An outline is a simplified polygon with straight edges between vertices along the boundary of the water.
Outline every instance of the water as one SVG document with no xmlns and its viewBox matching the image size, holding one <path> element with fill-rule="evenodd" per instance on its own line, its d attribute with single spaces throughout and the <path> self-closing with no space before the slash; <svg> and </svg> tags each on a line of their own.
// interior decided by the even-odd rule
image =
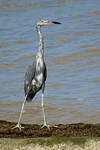
<svg viewBox="0 0 100 150">
<path fill-rule="evenodd" d="M 37 36 L 35 26 L 36 22 L 40 19 L 45 19 L 62 22 L 62 25 L 54 25 L 41 28 L 44 36 L 45 42 L 45 60 L 47 65 L 48 75 L 45 92 L 45 98 L 46 114 L 49 124 L 62 123 L 86 122 L 91 123 L 100 123 L 100 0 L 89 0 L 85 1 L 81 0 L 33 0 L 28 1 L 24 0 L 0 0 L 0 119 L 5 119 L 11 121 L 17 121 L 21 107 L 24 97 L 23 85 L 24 77 L 25 72 L 28 65 L 31 64 L 36 54 L 38 46 Z M 24 113 L 22 118 L 22 122 L 27 123 L 38 123 L 42 124 L 41 101 L 41 92 L 39 92 L 31 103 L 26 104 Z"/>
</svg>

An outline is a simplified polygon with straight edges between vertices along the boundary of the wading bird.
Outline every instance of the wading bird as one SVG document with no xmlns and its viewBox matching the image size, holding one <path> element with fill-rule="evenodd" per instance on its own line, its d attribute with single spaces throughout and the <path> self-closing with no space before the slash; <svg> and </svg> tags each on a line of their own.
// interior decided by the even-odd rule
<svg viewBox="0 0 100 150">
<path fill-rule="evenodd" d="M 22 102 L 22 106 L 18 122 L 16 126 L 11 129 L 18 128 L 21 130 L 21 128 L 25 128 L 23 127 L 22 127 L 20 123 L 24 107 L 24 106 L 26 102 L 27 100 L 27 102 L 31 102 L 34 97 L 38 91 L 42 90 L 42 102 L 41 102 L 43 117 L 44 123 L 42 127 L 42 129 L 45 125 L 49 130 L 49 125 L 47 123 L 44 110 L 44 95 L 45 83 L 47 75 L 46 64 L 45 66 L 44 55 L 44 47 L 43 38 L 41 32 L 41 30 L 40 30 L 42 26 L 46 25 L 55 24 L 61 24 L 61 23 L 54 21 L 51 22 L 47 20 L 41 20 L 38 22 L 37 23 L 36 27 L 39 38 L 39 46 L 35 61 L 33 61 L 33 64 L 29 66 L 25 75 L 24 86 L 25 98 L 23 104 Z"/>
</svg>

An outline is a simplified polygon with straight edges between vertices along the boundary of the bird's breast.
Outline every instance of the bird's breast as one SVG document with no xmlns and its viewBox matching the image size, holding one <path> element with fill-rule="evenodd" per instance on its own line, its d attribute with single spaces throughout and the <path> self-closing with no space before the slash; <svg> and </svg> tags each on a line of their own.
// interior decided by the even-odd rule
<svg viewBox="0 0 100 150">
<path fill-rule="evenodd" d="M 37 81 L 41 83 L 43 82 L 43 76 L 42 72 L 36 76 Z"/>
<path fill-rule="evenodd" d="M 38 56 L 36 60 L 36 70 L 37 72 L 41 72 L 42 71 L 44 66 L 44 62 L 43 58 Z"/>
<path fill-rule="evenodd" d="M 39 74 L 38 73 L 32 81 L 32 85 L 34 89 L 36 86 L 37 89 L 41 87 L 43 83 L 43 75 L 44 74 L 40 73 Z"/>
</svg>

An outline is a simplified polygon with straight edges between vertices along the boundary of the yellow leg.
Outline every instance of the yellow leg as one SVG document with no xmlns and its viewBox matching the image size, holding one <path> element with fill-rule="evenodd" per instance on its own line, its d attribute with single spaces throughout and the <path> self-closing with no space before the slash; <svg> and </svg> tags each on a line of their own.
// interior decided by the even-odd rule
<svg viewBox="0 0 100 150">
<path fill-rule="evenodd" d="M 42 92 L 42 102 L 41 103 L 43 116 L 44 123 L 42 127 L 42 128 L 46 126 L 50 131 L 50 128 L 48 124 L 47 123 L 45 115 L 44 104 L 44 94 Z"/>
<path fill-rule="evenodd" d="M 20 123 L 22 115 L 24 108 L 24 107 L 26 100 L 27 95 L 26 94 L 23 104 L 22 102 L 22 106 L 19 118 L 17 125 L 11 129 L 19 128 L 20 132 L 22 128 L 25 128 L 23 127 L 22 127 Z"/>
</svg>

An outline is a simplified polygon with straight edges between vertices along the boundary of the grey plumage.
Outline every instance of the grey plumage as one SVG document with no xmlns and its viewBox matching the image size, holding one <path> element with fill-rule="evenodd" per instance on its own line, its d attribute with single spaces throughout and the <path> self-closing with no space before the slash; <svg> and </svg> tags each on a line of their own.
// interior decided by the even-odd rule
<svg viewBox="0 0 100 150">
<path fill-rule="evenodd" d="M 36 71 L 35 66 L 36 68 L 35 63 L 34 61 L 33 64 L 29 66 L 28 66 L 27 70 L 25 74 L 24 84 L 24 88 L 25 96 L 27 95 L 26 99 L 27 101 L 31 101 L 35 95 L 36 93 L 35 91 L 33 94 L 32 89 L 32 81 L 35 76 L 35 69 Z"/>
<path fill-rule="evenodd" d="M 24 82 L 24 86 L 25 98 L 23 102 L 20 114 L 18 123 L 17 124 L 13 129 L 15 128 L 19 128 L 21 130 L 23 128 L 20 123 L 20 122 L 26 101 L 28 102 L 32 101 L 32 100 L 38 91 L 42 89 L 42 102 L 41 102 L 43 117 L 44 123 L 42 127 L 42 129 L 45 125 L 49 130 L 49 125 L 47 123 L 45 115 L 44 106 L 44 93 L 45 83 L 47 75 L 46 64 L 45 66 L 44 55 L 44 46 L 43 39 L 40 28 L 41 28 L 41 26 L 52 24 L 61 24 L 61 23 L 54 21 L 51 22 L 47 20 L 41 20 L 38 22 L 37 23 L 36 27 L 39 38 L 39 48 L 37 53 L 36 58 L 32 65 L 29 66 L 26 72 Z"/>
<path fill-rule="evenodd" d="M 42 86 L 46 80 L 47 74 L 47 72 L 45 62 L 43 62 L 43 64 L 42 69 L 40 65 L 38 65 L 38 68 L 41 68 L 37 70 L 36 67 L 36 61 L 34 61 L 32 65 L 28 66 L 28 68 L 25 74 L 24 87 L 25 96 L 27 95 L 26 99 L 28 102 L 32 101 L 32 100 L 36 94 L 42 87 Z M 37 77 L 42 74 L 42 78 L 41 79 L 42 81 L 39 85 L 39 81 Z M 34 81 L 34 85 L 33 83 Z"/>
</svg>

